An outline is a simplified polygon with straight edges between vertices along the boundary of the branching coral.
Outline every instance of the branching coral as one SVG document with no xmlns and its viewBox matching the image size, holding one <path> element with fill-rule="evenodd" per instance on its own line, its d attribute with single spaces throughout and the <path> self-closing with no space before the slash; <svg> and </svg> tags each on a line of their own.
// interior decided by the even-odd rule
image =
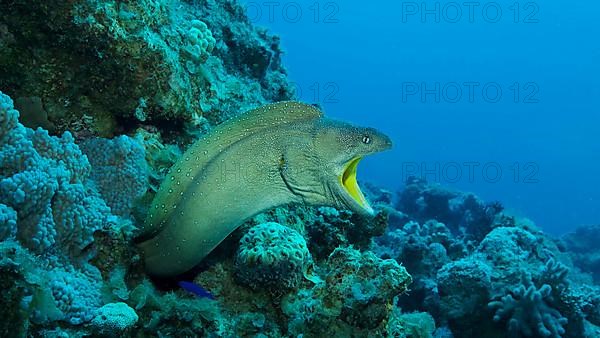
<svg viewBox="0 0 600 338">
<path fill-rule="evenodd" d="M 568 287 L 569 283 L 567 276 L 569 272 L 569 268 L 562 263 L 551 257 L 546 263 L 543 268 L 540 276 L 538 279 L 538 283 L 543 284 L 547 284 L 553 287 L 553 289 L 560 291 L 565 289 Z"/>
<path fill-rule="evenodd" d="M 514 336 L 521 334 L 528 336 L 532 336 L 537 334 L 543 337 L 561 337 L 565 332 L 563 326 L 567 324 L 567 318 L 563 317 L 559 311 L 549 306 L 547 303 L 552 301 L 552 287 L 546 284 L 539 288 L 534 285 L 530 281 L 524 280 L 523 284 L 515 288 L 508 294 L 504 296 L 499 300 L 491 301 L 488 305 L 490 309 L 495 310 L 494 321 L 498 322 L 504 320 L 508 320 L 508 329 L 510 334 Z"/>
</svg>

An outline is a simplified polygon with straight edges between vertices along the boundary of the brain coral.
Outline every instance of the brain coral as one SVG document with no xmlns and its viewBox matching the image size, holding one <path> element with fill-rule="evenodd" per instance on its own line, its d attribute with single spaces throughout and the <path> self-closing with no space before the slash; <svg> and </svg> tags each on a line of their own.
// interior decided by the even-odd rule
<svg viewBox="0 0 600 338">
<path fill-rule="evenodd" d="M 137 313 L 125 303 L 121 302 L 111 303 L 105 305 L 98 309 L 97 314 L 92 321 L 91 324 L 99 333 L 112 334 L 120 333 L 134 326 L 138 319 Z"/>
<path fill-rule="evenodd" d="M 296 231 L 274 222 L 269 222 L 254 226 L 242 237 L 235 261 L 236 277 L 239 282 L 254 289 L 265 288 L 272 290 L 291 288 L 297 286 L 308 266 L 312 260 L 304 238 Z"/>
</svg>

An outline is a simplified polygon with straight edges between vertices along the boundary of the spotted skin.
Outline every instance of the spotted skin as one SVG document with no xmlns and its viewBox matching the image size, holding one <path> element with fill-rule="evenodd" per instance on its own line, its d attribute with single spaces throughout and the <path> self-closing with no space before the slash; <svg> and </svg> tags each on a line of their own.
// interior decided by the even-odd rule
<svg viewBox="0 0 600 338">
<path fill-rule="evenodd" d="M 216 127 L 208 134 L 197 141 L 185 152 L 181 158 L 169 171 L 154 199 L 142 230 L 142 237 L 149 238 L 158 233 L 162 228 L 182 197 L 184 192 L 194 180 L 194 176 L 201 172 L 206 165 L 218 155 L 234 143 L 267 127 L 303 120 L 320 118 L 323 114 L 314 107 L 296 102 L 282 102 L 263 106 L 236 117 Z"/>
<path fill-rule="evenodd" d="M 303 203 L 315 205 L 329 205 L 353 210 L 360 213 L 369 213 L 347 193 L 340 183 L 340 178 L 347 163 L 355 158 L 388 149 L 391 145 L 389 138 L 373 129 L 357 127 L 342 122 L 325 119 L 319 111 L 311 106 L 295 102 L 283 102 L 266 106 L 250 112 L 217 128 L 194 144 L 171 170 L 156 197 L 146 222 L 144 240 L 138 245 L 143 253 L 147 272 L 159 276 L 170 276 L 180 274 L 194 267 L 228 235 L 247 219 L 267 209 L 290 203 Z"/>
</svg>

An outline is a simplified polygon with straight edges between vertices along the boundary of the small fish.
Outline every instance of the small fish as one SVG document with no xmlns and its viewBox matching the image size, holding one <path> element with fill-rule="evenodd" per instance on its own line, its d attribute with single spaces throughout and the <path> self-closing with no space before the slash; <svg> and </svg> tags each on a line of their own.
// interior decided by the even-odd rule
<svg viewBox="0 0 600 338">
<path fill-rule="evenodd" d="M 202 287 L 192 282 L 183 281 L 179 281 L 178 284 L 181 288 L 195 295 L 200 298 L 207 298 L 211 300 L 215 300 L 215 298 L 212 294 Z"/>
</svg>

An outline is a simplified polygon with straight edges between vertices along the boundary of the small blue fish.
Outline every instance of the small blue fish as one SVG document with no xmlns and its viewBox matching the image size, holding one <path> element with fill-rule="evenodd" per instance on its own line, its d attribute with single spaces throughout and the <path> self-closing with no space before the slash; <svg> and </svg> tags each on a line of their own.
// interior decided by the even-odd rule
<svg viewBox="0 0 600 338">
<path fill-rule="evenodd" d="M 211 300 L 215 300 L 215 298 L 212 294 L 202 287 L 192 282 L 183 281 L 179 281 L 178 284 L 181 288 L 195 295 L 200 298 L 207 298 Z"/>
</svg>

